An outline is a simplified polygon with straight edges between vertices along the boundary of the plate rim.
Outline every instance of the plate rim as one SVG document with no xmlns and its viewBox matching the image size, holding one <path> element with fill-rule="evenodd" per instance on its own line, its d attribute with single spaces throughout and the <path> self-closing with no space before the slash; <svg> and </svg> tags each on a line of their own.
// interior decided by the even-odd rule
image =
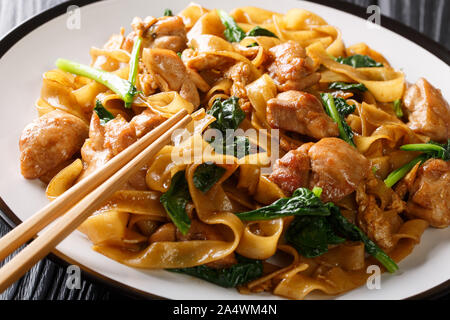
<svg viewBox="0 0 450 320">
<path fill-rule="evenodd" d="M 94 3 L 108 0 L 69 0 L 33 16 L 18 25 L 6 34 L 0 40 L 0 59 L 18 42 L 28 34 L 49 21 L 67 12 L 68 7 L 74 5 L 81 7 Z M 96 272 L 88 267 L 77 262 L 55 249 L 46 258 L 63 267 L 72 264 L 78 265 L 84 272 L 87 280 L 101 285 L 113 292 L 118 292 L 132 298 L 143 299 L 167 299 L 162 297 L 142 291 L 110 278 Z M 448 65 L 450 65 L 450 50 L 440 44 L 432 39 L 406 25 L 384 15 L 381 15 L 381 25 L 387 29 L 417 44 L 440 59 Z M 340 1 L 326 0 L 306 0 L 309 2 L 315 3 L 336 9 L 361 18 L 367 18 L 367 14 L 363 8 L 355 4 Z M 433 299 L 438 299 L 446 294 L 450 293 L 450 279 L 438 285 L 425 291 L 406 298 L 406 300 Z M 7 224 L 10 228 L 14 228 L 22 222 L 0 196 L 0 219 Z"/>
</svg>

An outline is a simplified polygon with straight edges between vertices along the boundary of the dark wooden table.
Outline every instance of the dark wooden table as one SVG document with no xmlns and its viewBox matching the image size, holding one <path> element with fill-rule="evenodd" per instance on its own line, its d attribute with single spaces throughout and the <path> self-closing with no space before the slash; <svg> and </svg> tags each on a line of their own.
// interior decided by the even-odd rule
<svg viewBox="0 0 450 320">
<path fill-rule="evenodd" d="M 21 279 L 0 295 L 0 300 L 15 299 L 27 299 L 39 300 L 43 299 L 56 300 L 97 300 L 126 299 L 131 298 L 111 288 L 107 287 L 83 274 L 82 278 L 81 289 L 72 291 L 65 286 L 67 275 L 65 267 L 48 259 L 44 259 L 36 265 Z M 383 14 L 393 18 L 421 32 L 450 49 L 450 24 L 448 20 L 450 16 L 450 0 L 343 0 L 366 8 L 370 5 L 379 5 Z M 64 0 L 0 0 L 0 38 L 15 26 L 32 16 L 48 8 L 64 2 Z M 9 227 L 0 219 L 0 236 L 9 231 Z M 449 300 L 450 294 L 443 298 Z"/>
</svg>

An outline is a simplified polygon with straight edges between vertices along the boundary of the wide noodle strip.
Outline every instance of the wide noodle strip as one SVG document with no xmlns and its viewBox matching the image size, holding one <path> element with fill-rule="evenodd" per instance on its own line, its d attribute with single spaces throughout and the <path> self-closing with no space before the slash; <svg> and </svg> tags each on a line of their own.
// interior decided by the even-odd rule
<svg viewBox="0 0 450 320">
<path fill-rule="evenodd" d="M 131 266 L 141 268 L 182 268 L 194 266 L 218 260 L 232 253 L 236 248 L 239 243 L 243 228 L 242 222 L 230 212 L 233 208 L 231 203 L 224 192 L 220 185 L 216 185 L 208 193 L 204 194 L 193 185 L 193 175 L 197 166 L 194 164 L 189 166 L 186 172 L 186 177 L 193 202 L 197 212 L 199 219 L 205 223 L 215 225 L 224 225 L 231 230 L 230 237 L 230 242 L 207 240 L 202 241 L 174 242 L 156 242 L 137 254 L 117 248 L 102 246 L 98 246 L 94 247 L 95 250 L 118 261 Z M 226 166 L 227 172 L 222 179 L 224 179 L 233 173 L 237 166 L 235 165 Z"/>
<path fill-rule="evenodd" d="M 236 250 L 240 254 L 249 258 L 261 260 L 267 259 L 271 257 L 276 253 L 277 245 L 283 230 L 283 219 L 277 219 L 271 221 L 251 222 L 246 225 L 239 245 Z"/>
<path fill-rule="evenodd" d="M 425 169 L 417 162 L 403 181 L 393 188 L 383 181 L 393 171 L 417 159 L 421 152 L 404 149 L 405 144 L 428 144 L 432 139 L 414 128 L 410 115 L 419 99 L 422 113 L 429 104 L 445 120 L 437 93 L 428 88 L 417 90 L 407 99 L 405 91 L 411 88 L 402 72 L 394 69 L 380 52 L 364 43 L 345 46 L 341 31 L 317 14 L 298 8 L 279 13 L 251 6 L 236 8 L 229 13 L 191 3 L 177 15 L 136 18 L 128 35 L 123 28 L 102 46 L 90 48 L 90 67 L 101 70 L 115 85 L 88 75 L 81 76 L 56 69 L 44 73 L 41 92 L 36 104 L 39 117 L 31 127 L 38 129 L 35 137 L 28 133 L 21 141 L 22 161 L 40 159 L 27 144 L 34 143 L 45 152 L 45 167 L 37 178 L 47 184 L 46 195 L 51 201 L 182 109 L 186 109 L 193 119 L 185 128 L 174 133 L 171 141 L 78 228 L 91 242 L 95 251 L 131 267 L 147 269 L 175 269 L 181 273 L 225 274 L 239 268 L 238 282 L 221 286 L 237 288 L 243 294 L 265 292 L 291 299 L 303 299 L 326 294 L 331 296 L 341 294 L 365 284 L 374 265 L 393 273 L 399 262 L 411 253 L 430 223 L 427 216 L 413 215 L 409 210 L 411 201 L 426 188 L 416 179 L 431 179 L 427 171 L 445 167 L 445 146 L 431 145 L 442 156 Z M 44 138 L 57 136 L 61 126 L 71 138 L 61 146 L 55 138 L 49 144 Z M 352 152 L 355 170 L 357 177 L 340 160 Z M 127 102 L 116 83 L 134 90 L 132 100 Z M 413 205 L 424 206 L 424 212 L 431 215 L 435 199 Z M 57 151 L 63 154 L 53 166 L 48 164 Z M 325 193 L 337 198 L 325 201 Z M 78 139 L 79 145 L 74 149 L 69 148 Z M 71 132 L 79 126 L 84 132 Z M 33 164 L 21 167 L 39 168 Z"/>
<path fill-rule="evenodd" d="M 49 183 L 46 190 L 46 195 L 49 200 L 52 200 L 56 198 L 73 186 L 77 179 L 80 175 L 83 169 L 83 165 L 81 159 L 77 159 L 56 174 Z"/>
<path fill-rule="evenodd" d="M 342 74 L 356 82 L 364 84 L 379 102 L 392 102 L 402 97 L 405 84 L 404 75 L 401 71 L 396 71 L 389 67 L 369 68 L 360 68 L 356 69 L 350 66 L 336 62 L 330 54 L 331 53 L 326 52 L 324 46 L 320 43 L 316 43 L 307 48 L 308 55 L 317 63 L 321 64 L 331 71 Z"/>
</svg>

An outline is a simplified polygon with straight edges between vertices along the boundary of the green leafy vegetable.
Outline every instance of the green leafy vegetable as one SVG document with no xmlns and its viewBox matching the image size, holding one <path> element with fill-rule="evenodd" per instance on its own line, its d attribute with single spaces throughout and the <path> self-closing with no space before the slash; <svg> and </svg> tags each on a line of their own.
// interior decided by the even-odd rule
<svg viewBox="0 0 450 320">
<path fill-rule="evenodd" d="M 245 221 L 266 220 L 289 216 L 296 216 L 288 228 L 285 235 L 286 241 L 292 245 L 304 256 L 310 258 L 320 256 L 328 251 L 328 246 L 332 244 L 340 244 L 347 240 L 356 241 L 360 241 L 364 243 L 366 251 L 380 261 L 390 273 L 399 269 L 393 260 L 361 231 L 358 227 L 347 220 L 341 213 L 339 207 L 331 203 L 324 204 L 319 197 L 322 192 L 322 188 L 315 188 L 311 191 L 305 188 L 299 188 L 294 193 L 291 198 L 282 198 L 272 204 L 253 211 L 236 214 L 240 219 Z"/>
<path fill-rule="evenodd" d="M 304 257 L 311 258 L 319 256 L 327 252 L 329 244 L 338 244 L 346 241 L 345 239 L 336 235 L 327 217 L 319 216 L 296 216 L 294 220 L 291 223 L 285 235 L 286 239 Z"/>
<path fill-rule="evenodd" d="M 355 147 L 353 139 L 354 135 L 350 127 L 345 120 L 345 116 L 353 112 L 355 107 L 347 104 L 344 99 L 340 98 L 334 99 L 332 95 L 328 93 L 322 93 L 321 96 L 326 111 L 329 116 L 337 123 L 341 139 L 342 139 L 351 145 Z"/>
<path fill-rule="evenodd" d="M 441 144 L 431 141 L 425 144 L 410 144 L 401 146 L 400 149 L 406 151 L 411 151 L 422 152 L 422 154 L 403 166 L 390 173 L 384 181 L 387 187 L 391 187 L 393 186 L 405 176 L 406 176 L 411 169 L 418 163 L 423 163 L 427 160 L 431 158 L 441 159 L 446 161 L 450 160 L 450 138 L 446 144 Z"/>
<path fill-rule="evenodd" d="M 395 113 L 398 118 L 402 118 L 404 114 L 403 113 L 402 107 L 402 103 L 400 99 L 395 101 L 394 100 L 393 106 L 394 104 L 394 109 Z"/>
<path fill-rule="evenodd" d="M 242 158 L 250 153 L 250 143 L 248 138 L 243 136 L 236 136 L 232 134 L 234 130 L 236 130 L 245 118 L 245 112 L 240 107 L 238 97 L 231 97 L 225 100 L 221 99 L 216 99 L 211 109 L 206 112 L 215 117 L 217 120 L 210 125 L 211 128 L 219 130 L 223 137 L 217 137 L 210 141 L 211 146 L 212 145 L 216 152 L 235 156 L 238 158 Z"/>
<path fill-rule="evenodd" d="M 258 26 L 256 26 L 247 33 L 246 36 L 254 36 L 254 37 L 258 36 L 262 36 L 278 38 L 274 33 L 269 30 L 266 29 Z"/>
<path fill-rule="evenodd" d="M 218 10 L 218 13 L 220 18 L 222 22 L 225 27 L 224 35 L 226 39 L 230 42 L 239 42 L 246 37 L 246 33 L 243 30 L 235 21 L 229 14 L 222 10 Z"/>
<path fill-rule="evenodd" d="M 355 105 L 351 105 L 347 104 L 346 100 L 342 98 L 334 98 L 335 105 L 338 112 L 340 116 L 344 118 L 351 114 L 355 111 L 356 107 Z"/>
<path fill-rule="evenodd" d="M 250 154 L 251 147 L 250 144 L 248 137 L 242 136 L 234 136 L 232 141 L 231 142 L 227 141 L 225 143 L 225 153 L 223 154 L 232 155 L 239 159 L 246 156 Z"/>
<path fill-rule="evenodd" d="M 171 9 L 165 9 L 164 12 L 164 16 L 173 16 L 173 13 Z"/>
<path fill-rule="evenodd" d="M 207 281 L 226 288 L 230 288 L 239 286 L 249 282 L 262 276 L 263 272 L 263 266 L 262 261 L 250 259 L 237 255 L 236 256 L 238 263 L 228 268 L 218 269 L 213 268 L 203 265 L 189 268 L 167 269 L 169 271 L 179 273 L 187 274 Z"/>
<path fill-rule="evenodd" d="M 220 99 L 216 99 L 210 110 L 207 111 L 207 113 L 215 117 L 216 121 L 210 125 L 212 129 L 213 128 L 220 130 L 225 135 L 227 129 L 236 130 L 245 118 L 245 113 L 240 107 L 238 98 L 233 96 L 226 100 Z"/>
<path fill-rule="evenodd" d="M 209 142 L 214 149 L 216 153 L 219 153 L 228 155 L 233 156 L 239 159 L 244 157 L 250 154 L 251 148 L 250 142 L 248 138 L 244 136 L 237 136 L 231 135 L 230 137 L 226 137 L 226 139 L 219 138 L 215 138 L 210 141 Z"/>
<path fill-rule="evenodd" d="M 101 101 L 97 100 L 96 103 L 96 107 L 95 105 L 94 110 L 98 116 L 100 120 L 100 123 L 103 125 L 110 121 L 114 119 L 114 115 L 107 110 L 102 104 Z"/>
<path fill-rule="evenodd" d="M 298 188 L 290 198 L 282 198 L 267 206 L 252 211 L 235 214 L 236 216 L 245 221 L 268 220 L 289 216 L 302 215 L 307 215 L 326 216 L 330 214 L 328 207 L 325 205 L 315 193 L 305 188 Z"/>
<path fill-rule="evenodd" d="M 256 47 L 258 46 L 258 43 L 256 42 L 254 42 L 252 43 L 248 45 L 247 44 L 247 48 Z"/>
<path fill-rule="evenodd" d="M 257 26 L 255 27 L 246 34 L 244 31 L 229 14 L 222 10 L 217 10 L 222 23 L 225 27 L 224 35 L 228 42 L 239 42 L 246 37 L 253 36 L 263 36 L 279 38 L 272 32 L 264 28 Z"/>
<path fill-rule="evenodd" d="M 313 199 L 314 207 L 321 209 L 300 214 L 290 208 L 279 208 L 286 211 L 274 217 L 297 215 L 287 229 L 285 236 L 287 242 L 294 246 L 299 253 L 308 258 L 316 257 L 328 252 L 328 245 L 344 243 L 346 240 L 355 241 L 360 241 L 364 243 L 366 252 L 373 256 L 384 265 L 389 272 L 394 272 L 399 269 L 395 262 L 381 249 L 371 240 L 358 227 L 347 220 L 341 213 L 339 207 L 331 203 L 324 204 L 319 197 L 322 191 L 320 188 L 315 188 L 311 191 L 301 188 L 294 192 L 293 198 L 299 190 L 309 195 L 309 199 Z M 294 205 L 299 210 L 302 208 L 311 209 L 308 204 L 299 202 Z M 258 218 L 265 218 L 265 215 L 259 215 Z M 281 199 L 273 204 L 285 199 Z"/>
<path fill-rule="evenodd" d="M 191 223 L 190 219 L 186 212 L 186 207 L 187 203 L 191 201 L 191 198 L 188 187 L 188 184 L 185 178 L 185 171 L 179 171 L 172 178 L 170 187 L 167 192 L 160 197 L 160 201 L 163 205 L 167 213 L 172 221 L 181 232 L 185 235 L 188 231 L 190 227 Z"/>
<path fill-rule="evenodd" d="M 364 92 L 368 90 L 366 86 L 364 84 L 360 83 L 352 83 L 338 82 L 334 82 L 329 85 L 328 89 L 338 90 L 349 91 L 359 91 Z"/>
<path fill-rule="evenodd" d="M 58 59 L 56 62 L 56 66 L 61 70 L 81 76 L 89 78 L 100 83 L 104 85 L 113 91 L 120 96 L 120 98 L 124 101 L 126 106 L 131 104 L 138 92 L 135 86 L 129 81 L 123 79 L 116 75 L 115 74 L 98 69 L 93 68 L 88 66 L 64 59 Z"/>
<path fill-rule="evenodd" d="M 193 180 L 195 187 L 204 193 L 210 190 L 213 185 L 217 183 L 226 171 L 226 169 L 217 165 L 213 163 L 203 163 L 197 167 L 193 177 Z"/>
<path fill-rule="evenodd" d="M 364 232 L 355 225 L 348 221 L 341 213 L 339 208 L 330 202 L 329 205 L 331 214 L 329 218 L 330 223 L 333 227 L 336 233 L 352 241 L 360 241 L 364 243 L 365 248 L 366 252 L 376 258 L 386 268 L 388 272 L 393 273 L 398 270 L 397 264 L 380 248 L 371 240 L 367 236 Z"/>
<path fill-rule="evenodd" d="M 355 68 L 370 67 L 383 67 L 383 64 L 377 62 L 368 56 L 364 55 L 357 54 L 355 55 L 344 58 L 345 57 L 339 57 L 335 59 L 338 63 L 349 65 Z"/>
</svg>

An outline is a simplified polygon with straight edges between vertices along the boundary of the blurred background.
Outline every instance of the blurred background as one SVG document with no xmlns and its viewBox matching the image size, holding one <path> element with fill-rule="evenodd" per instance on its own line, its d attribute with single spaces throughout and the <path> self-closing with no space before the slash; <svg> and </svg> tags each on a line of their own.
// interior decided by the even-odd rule
<svg viewBox="0 0 450 320">
<path fill-rule="evenodd" d="M 88 275 L 84 274 L 80 290 L 68 290 L 65 285 L 67 277 L 65 268 L 52 261 L 46 259 L 41 261 L 36 265 L 20 280 L 0 295 L 0 300 L 19 299 L 29 299 L 38 300 L 42 299 L 57 300 L 99 300 L 122 299 L 130 298 L 115 290 L 104 286 L 95 280 L 89 279 Z M 357 5 L 365 9 L 370 5 L 378 5 L 381 9 L 381 13 L 413 28 L 439 43 L 450 51 L 450 0 L 339 0 Z M 65 0 L 0 0 L 0 39 L 13 28 L 30 17 L 58 4 L 65 2 Z M 0 237 L 7 232 L 10 228 L 0 220 Z M 450 300 L 450 294 L 434 297 Z"/>
<path fill-rule="evenodd" d="M 341 1 L 355 4 L 362 7 L 366 8 L 370 5 L 378 5 L 381 9 L 382 14 L 395 19 L 417 30 L 440 43 L 448 49 L 450 49 L 450 24 L 448 20 L 450 16 L 450 0 L 341 0 Z M 31 16 L 44 10 L 52 6 L 65 2 L 65 0 L 0 0 L 0 37 L 2 37 L 9 29 L 25 20 Z"/>
</svg>

